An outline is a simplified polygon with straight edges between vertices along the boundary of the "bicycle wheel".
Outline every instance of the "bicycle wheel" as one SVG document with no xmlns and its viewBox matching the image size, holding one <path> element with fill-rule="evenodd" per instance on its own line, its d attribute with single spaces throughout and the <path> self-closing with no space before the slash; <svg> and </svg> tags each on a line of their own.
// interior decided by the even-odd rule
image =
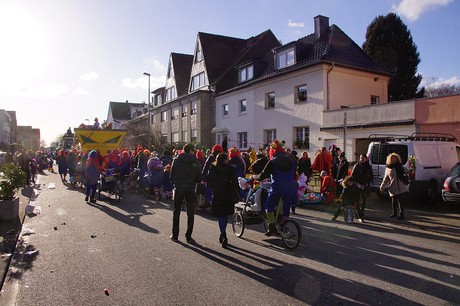
<svg viewBox="0 0 460 306">
<path fill-rule="evenodd" d="M 232 229 L 234 233 L 237 237 L 241 237 L 242 236 L 244 232 L 245 224 L 244 218 L 241 212 L 235 212 L 233 216 L 232 227 Z"/>
<path fill-rule="evenodd" d="M 299 245 L 301 238 L 302 235 L 300 227 L 297 222 L 291 219 L 287 219 L 281 227 L 281 236 L 283 244 L 289 249 L 293 249 L 297 247 Z"/>
</svg>

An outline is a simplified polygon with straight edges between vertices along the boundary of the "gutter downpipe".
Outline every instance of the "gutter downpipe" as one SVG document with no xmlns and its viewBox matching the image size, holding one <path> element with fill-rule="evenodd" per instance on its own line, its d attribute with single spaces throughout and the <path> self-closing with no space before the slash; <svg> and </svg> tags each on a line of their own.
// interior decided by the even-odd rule
<svg viewBox="0 0 460 306">
<path fill-rule="evenodd" d="M 329 76 L 331 72 L 334 68 L 335 64 L 336 63 L 332 62 L 331 66 L 327 72 L 327 99 L 326 110 L 328 111 L 330 107 L 330 88 L 329 84 L 330 82 L 330 78 Z"/>
</svg>

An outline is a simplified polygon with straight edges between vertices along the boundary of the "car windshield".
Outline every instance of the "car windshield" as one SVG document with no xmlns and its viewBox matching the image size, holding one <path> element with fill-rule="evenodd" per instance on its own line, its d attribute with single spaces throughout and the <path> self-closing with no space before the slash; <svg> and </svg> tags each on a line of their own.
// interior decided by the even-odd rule
<svg viewBox="0 0 460 306">
<path fill-rule="evenodd" d="M 458 164 L 454 166 L 449 172 L 447 176 L 449 177 L 458 176 L 460 175 L 460 164 Z"/>
</svg>

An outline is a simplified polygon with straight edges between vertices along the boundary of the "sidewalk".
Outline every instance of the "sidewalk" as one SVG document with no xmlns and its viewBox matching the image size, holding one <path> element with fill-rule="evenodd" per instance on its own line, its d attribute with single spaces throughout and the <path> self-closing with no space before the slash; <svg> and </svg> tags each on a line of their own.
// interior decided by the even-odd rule
<svg viewBox="0 0 460 306">
<path fill-rule="evenodd" d="M 18 238 L 21 232 L 22 227 L 22 223 L 24 222 L 25 213 L 25 209 L 29 201 L 30 196 L 33 191 L 33 186 L 29 187 L 22 188 L 19 194 L 20 201 L 19 208 L 19 215 L 18 219 L 9 221 L 0 221 L 0 252 L 1 256 L 0 261 L 0 271 L 1 279 L 0 288 L 2 288 L 16 244 Z"/>
</svg>

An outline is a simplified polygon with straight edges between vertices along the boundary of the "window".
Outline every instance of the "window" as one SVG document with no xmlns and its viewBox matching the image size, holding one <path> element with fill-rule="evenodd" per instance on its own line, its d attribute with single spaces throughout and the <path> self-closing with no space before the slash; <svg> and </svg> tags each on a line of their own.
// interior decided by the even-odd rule
<svg viewBox="0 0 460 306">
<path fill-rule="evenodd" d="M 176 89 L 173 85 L 173 87 L 171 87 L 167 89 L 166 90 L 166 99 L 164 100 L 169 101 L 175 99 L 177 96 Z"/>
<path fill-rule="evenodd" d="M 277 68 L 280 69 L 287 67 L 294 64 L 295 62 L 295 53 L 294 48 L 290 48 L 290 49 L 277 53 L 276 58 Z"/>
<path fill-rule="evenodd" d="M 170 60 L 168 68 L 167 77 L 168 78 L 174 77 L 174 70 L 172 64 L 172 63 Z"/>
<path fill-rule="evenodd" d="M 265 143 L 271 144 L 276 138 L 276 129 L 272 129 L 270 130 L 264 130 L 264 139 Z"/>
<path fill-rule="evenodd" d="M 298 127 L 296 128 L 295 129 L 295 141 L 294 145 L 296 148 L 303 149 L 310 149 L 309 140 L 309 127 Z"/>
<path fill-rule="evenodd" d="M 239 113 L 245 113 L 247 110 L 247 100 L 245 99 L 243 99 L 239 101 Z"/>
<path fill-rule="evenodd" d="M 199 46 L 197 46 L 195 54 L 195 63 L 197 63 L 201 61 L 203 59 L 201 50 Z"/>
<path fill-rule="evenodd" d="M 191 91 L 197 90 L 197 89 L 202 87 L 205 86 L 205 76 L 204 72 L 202 72 L 192 77 Z"/>
<path fill-rule="evenodd" d="M 179 133 L 175 132 L 171 133 L 171 139 L 172 143 L 178 143 L 179 141 Z"/>
<path fill-rule="evenodd" d="M 171 120 L 172 118 L 172 120 L 180 118 L 179 117 L 179 108 L 176 108 L 172 110 Z"/>
<path fill-rule="evenodd" d="M 183 143 L 187 142 L 187 131 L 182 131 L 182 136 L 181 134 L 182 140 Z"/>
<path fill-rule="evenodd" d="M 372 149 L 371 158 L 372 164 L 379 164 L 383 165 L 386 164 L 386 160 L 387 156 L 391 153 L 396 153 L 401 157 L 402 163 L 403 165 L 407 163 L 408 157 L 408 149 L 407 145 L 391 144 L 375 144 Z"/>
<path fill-rule="evenodd" d="M 192 102 L 191 111 L 192 116 L 193 114 L 197 114 L 197 102 Z"/>
<path fill-rule="evenodd" d="M 222 107 L 222 116 L 228 116 L 229 114 L 229 106 L 228 104 L 224 104 Z"/>
<path fill-rule="evenodd" d="M 371 95 L 371 105 L 379 104 L 379 96 L 377 96 Z"/>
<path fill-rule="evenodd" d="M 295 94 L 295 102 L 302 102 L 307 101 L 307 86 L 308 85 L 304 84 L 296 87 Z"/>
<path fill-rule="evenodd" d="M 155 94 L 154 101 L 154 105 L 157 106 L 162 104 L 162 98 L 161 94 L 157 94 L 156 96 Z"/>
<path fill-rule="evenodd" d="M 267 93 L 265 99 L 265 108 L 274 108 L 275 106 L 275 92 L 270 92 L 272 93 Z"/>
<path fill-rule="evenodd" d="M 247 132 L 239 132 L 241 133 L 237 133 L 238 141 L 238 148 L 241 149 L 246 149 L 248 147 L 247 138 Z"/>
<path fill-rule="evenodd" d="M 163 143 L 167 143 L 167 135 L 166 134 L 162 134 L 161 137 L 161 142 Z"/>
<path fill-rule="evenodd" d="M 239 69 L 239 73 L 238 74 L 239 78 L 239 82 L 243 82 L 249 80 L 253 78 L 253 66 L 252 64 L 243 67 Z"/>
<path fill-rule="evenodd" d="M 191 141 L 192 143 L 196 143 L 197 137 L 197 131 L 196 129 L 192 129 L 191 132 Z"/>
<path fill-rule="evenodd" d="M 182 105 L 182 117 L 186 117 L 187 115 L 187 105 Z"/>
<path fill-rule="evenodd" d="M 167 111 L 163 111 L 162 113 L 161 111 L 161 122 L 166 122 L 167 120 Z"/>
</svg>

